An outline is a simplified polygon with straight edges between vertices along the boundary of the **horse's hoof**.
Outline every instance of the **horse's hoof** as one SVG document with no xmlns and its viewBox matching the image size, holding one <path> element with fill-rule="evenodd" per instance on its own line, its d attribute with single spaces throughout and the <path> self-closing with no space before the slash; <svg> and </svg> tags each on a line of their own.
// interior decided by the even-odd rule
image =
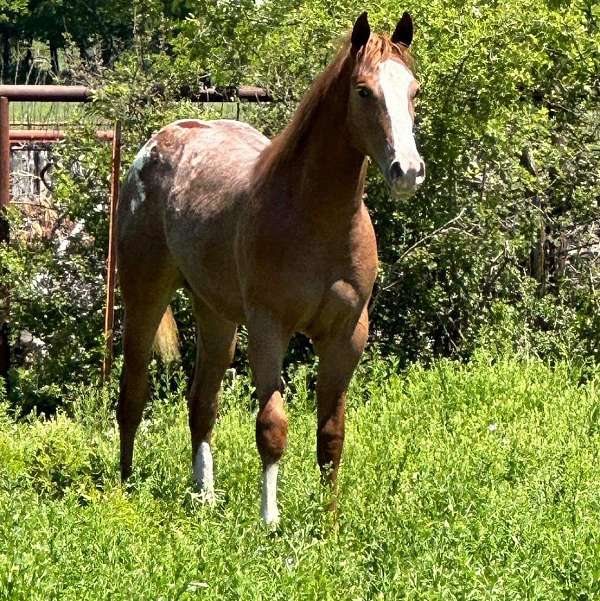
<svg viewBox="0 0 600 601">
<path fill-rule="evenodd" d="M 214 490 L 200 490 L 199 495 L 201 502 L 207 505 L 212 506 L 216 504 L 216 496 Z"/>
</svg>

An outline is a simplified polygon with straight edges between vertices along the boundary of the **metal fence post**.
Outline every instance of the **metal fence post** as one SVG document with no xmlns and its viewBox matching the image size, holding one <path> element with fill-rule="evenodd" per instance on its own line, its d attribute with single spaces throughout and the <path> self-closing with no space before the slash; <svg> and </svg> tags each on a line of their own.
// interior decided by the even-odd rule
<svg viewBox="0 0 600 601">
<path fill-rule="evenodd" d="M 0 97 L 0 244 L 9 244 L 9 226 L 5 212 L 10 199 L 10 175 L 9 102 L 7 97 Z M 0 285 L 0 378 L 4 379 L 7 392 L 9 387 L 8 382 L 8 373 L 10 366 L 9 325 L 10 292 L 8 285 L 4 286 Z M 3 271 L 0 265 L 0 276 Z"/>
<path fill-rule="evenodd" d="M 102 369 L 102 378 L 104 382 L 109 378 L 112 367 L 113 355 L 114 302 L 115 290 L 116 266 L 115 238 L 116 230 L 116 212 L 119 192 L 120 174 L 121 130 L 121 122 L 117 121 L 114 128 L 111 169 L 111 190 L 109 214 L 109 242 L 107 264 L 106 297 L 104 333 L 105 348 Z"/>
</svg>

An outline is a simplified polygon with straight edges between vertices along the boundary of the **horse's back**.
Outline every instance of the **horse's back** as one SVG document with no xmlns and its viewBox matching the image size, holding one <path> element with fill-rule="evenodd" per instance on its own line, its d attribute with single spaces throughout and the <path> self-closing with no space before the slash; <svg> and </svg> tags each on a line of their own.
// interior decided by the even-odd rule
<svg viewBox="0 0 600 601">
<path fill-rule="evenodd" d="M 171 204 L 180 208 L 194 205 L 201 212 L 203 202 L 208 201 L 213 204 L 215 191 L 229 199 L 233 199 L 232 194 L 244 191 L 257 156 L 270 141 L 255 129 L 244 123 L 227 120 L 207 121 L 184 119 L 166 126 L 150 138 L 137 154 L 125 179 L 119 211 L 125 221 L 129 223 L 128 214 L 135 215 L 140 212 L 150 212 L 154 209 L 152 197 L 157 197 L 156 202 L 162 206 Z"/>
</svg>

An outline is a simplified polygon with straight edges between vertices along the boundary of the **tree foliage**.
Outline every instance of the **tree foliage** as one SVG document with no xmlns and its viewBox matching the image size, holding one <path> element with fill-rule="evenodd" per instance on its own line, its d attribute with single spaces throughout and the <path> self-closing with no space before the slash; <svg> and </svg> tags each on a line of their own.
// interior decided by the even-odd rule
<svg viewBox="0 0 600 601">
<path fill-rule="evenodd" d="M 418 110 L 417 137 L 429 173 L 421 191 L 407 202 L 393 201 L 376 169 L 368 173 L 367 200 L 377 234 L 382 269 L 371 308 L 373 345 L 405 362 L 443 355 L 469 356 L 478 345 L 523 349 L 550 358 L 566 355 L 583 359 L 597 357 L 600 326 L 598 315 L 600 162 L 599 141 L 600 6 L 593 0 L 566 2 L 510 0 L 506 2 L 417 0 L 409 7 L 416 25 L 414 52 L 423 92 Z M 179 116 L 219 117 L 227 108 L 194 104 L 181 99 L 189 91 L 209 84 L 234 85 L 253 83 L 268 88 L 279 101 L 270 106 L 242 107 L 240 116 L 271 136 L 281 129 L 315 76 L 326 66 L 357 14 L 356 4 L 345 1 L 197 1 L 136 3 L 131 11 L 119 0 L 107 1 L 97 23 L 80 21 L 90 40 L 104 48 L 106 32 L 121 31 L 123 51 L 106 57 L 104 64 L 94 70 L 84 61 L 73 68 L 74 77 L 97 88 L 96 101 L 84 111 L 83 121 L 120 118 L 124 121 L 126 158 L 157 128 Z M 55 172 L 61 191 L 56 201 L 86 221 L 86 232 L 96 241 L 92 249 L 71 248 L 89 260 L 79 273 L 96 277 L 105 250 L 106 222 L 93 209 L 106 201 L 106 156 L 80 140 L 60 153 L 65 158 Z M 77 303 L 46 321 L 48 337 L 68 328 L 83 349 L 98 348 L 99 327 L 82 328 Z M 390 32 L 404 8 L 387 0 L 362 3 L 376 29 Z M 33 323 L 25 301 L 52 307 L 59 302 L 26 285 L 13 301 L 23 325 Z M 12 249 L 13 275 L 27 256 L 32 270 L 22 272 L 22 282 L 32 282 L 43 260 L 32 256 L 26 244 Z M 91 323 L 99 324 L 102 293 L 98 278 L 88 309 Z M 96 369 L 75 353 L 67 370 L 76 377 Z M 69 269 L 56 266 L 57 286 L 70 289 Z M 73 166 L 82 161 L 87 167 L 86 176 L 73 176 Z M 178 317 L 183 324 L 190 322 L 188 310 L 179 302 Z"/>
</svg>

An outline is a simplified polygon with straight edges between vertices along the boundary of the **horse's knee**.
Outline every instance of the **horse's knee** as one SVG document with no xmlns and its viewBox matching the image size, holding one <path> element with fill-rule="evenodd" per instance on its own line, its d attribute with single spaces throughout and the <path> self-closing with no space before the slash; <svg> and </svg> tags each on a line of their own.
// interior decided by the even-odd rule
<svg viewBox="0 0 600 601">
<path fill-rule="evenodd" d="M 280 394 L 276 393 L 260 410 L 257 417 L 256 426 L 256 441 L 259 453 L 265 465 L 277 462 L 281 457 L 286 446 L 287 441 L 288 421 L 283 408 L 283 401 Z"/>
<path fill-rule="evenodd" d="M 210 347 L 206 350 L 207 360 L 216 370 L 224 372 L 231 364 L 234 358 L 235 346 L 234 341 L 228 346 L 222 345 Z"/>
</svg>

